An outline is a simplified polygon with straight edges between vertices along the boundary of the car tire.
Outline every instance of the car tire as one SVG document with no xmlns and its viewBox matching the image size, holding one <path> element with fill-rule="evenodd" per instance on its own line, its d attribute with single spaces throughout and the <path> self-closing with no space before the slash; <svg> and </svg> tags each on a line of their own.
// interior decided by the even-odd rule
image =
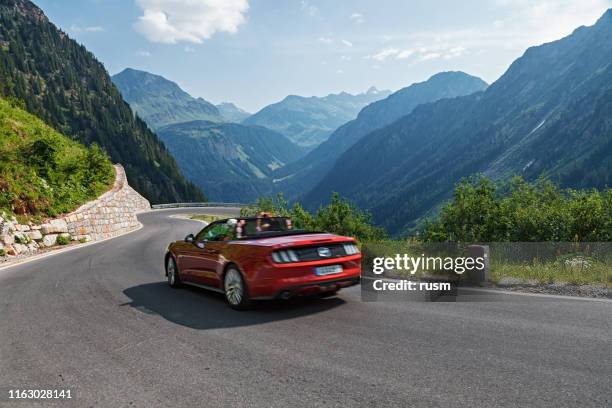
<svg viewBox="0 0 612 408">
<path fill-rule="evenodd" d="M 178 268 L 174 259 L 172 256 L 169 256 L 166 262 L 166 274 L 168 283 L 170 287 L 175 288 L 180 288 L 181 284 Z"/>
<path fill-rule="evenodd" d="M 248 293 L 246 285 L 241 273 L 235 266 L 230 266 L 224 276 L 224 291 L 226 300 L 230 307 L 236 310 L 244 310 L 250 307 L 251 303 L 248 297 Z"/>
</svg>

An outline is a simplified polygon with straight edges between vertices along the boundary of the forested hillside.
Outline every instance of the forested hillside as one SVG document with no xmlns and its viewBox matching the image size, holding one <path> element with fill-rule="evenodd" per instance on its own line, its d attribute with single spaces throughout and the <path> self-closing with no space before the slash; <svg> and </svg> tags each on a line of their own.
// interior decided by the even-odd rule
<svg viewBox="0 0 612 408">
<path fill-rule="evenodd" d="M 451 196 L 454 184 L 464 177 L 480 172 L 495 180 L 502 180 L 519 174 L 529 181 L 544 176 L 564 187 L 610 187 L 612 170 L 612 64 L 612 10 L 608 10 L 592 27 L 580 27 L 569 36 L 557 41 L 530 48 L 514 62 L 503 76 L 484 91 L 472 95 L 419 106 L 410 114 L 362 139 L 339 158 L 334 167 L 305 200 L 309 206 L 316 207 L 334 191 L 372 212 L 375 220 L 395 234 L 413 227 L 416 221 Z"/>
<path fill-rule="evenodd" d="M 275 184 L 276 191 L 283 192 L 288 198 L 299 198 L 316 186 L 332 167 L 338 158 L 349 148 L 362 138 L 374 130 L 385 126 L 405 115 L 409 114 L 416 106 L 441 99 L 467 95 L 485 89 L 488 85 L 481 79 L 462 72 L 442 72 L 434 75 L 425 81 L 412 84 L 395 92 L 384 99 L 372 103 L 363 108 L 355 119 L 344 124 L 335 130 L 327 140 L 299 160 L 274 172 L 274 178 L 280 181 Z"/>
<path fill-rule="evenodd" d="M 88 51 L 52 24 L 38 7 L 26 0 L 7 0 L 0 2 L 0 94 L 9 97 L 14 97 L 24 101 L 26 110 L 36 115 L 58 131 L 88 146 L 96 143 L 109 154 L 112 161 L 123 164 L 131 185 L 154 203 L 159 202 L 203 200 L 204 196 L 198 188 L 184 179 L 171 155 L 143 121 L 136 117 L 113 84 L 103 65 Z"/>
<path fill-rule="evenodd" d="M 254 202 L 259 196 L 270 194 L 272 190 L 272 182 L 270 176 L 273 170 L 295 160 L 303 154 L 303 149 L 294 144 L 281 134 L 260 126 L 249 126 L 233 123 L 218 124 L 204 121 L 194 121 L 166 126 L 158 130 L 158 134 L 178 161 L 184 174 L 192 181 L 206 191 L 210 200 L 247 203 Z"/>
</svg>

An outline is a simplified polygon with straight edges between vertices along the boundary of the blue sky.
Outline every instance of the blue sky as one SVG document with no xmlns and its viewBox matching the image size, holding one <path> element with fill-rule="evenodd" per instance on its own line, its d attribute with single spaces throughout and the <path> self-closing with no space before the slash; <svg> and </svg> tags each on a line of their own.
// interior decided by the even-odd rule
<svg viewBox="0 0 612 408">
<path fill-rule="evenodd" d="M 53 22 L 94 53 L 112 75 L 127 67 L 150 71 L 173 80 L 190 93 L 216 103 L 230 101 L 252 112 L 289 94 L 309 96 L 344 91 L 355 93 L 362 92 L 373 85 L 381 89 L 396 90 L 445 70 L 462 70 L 491 82 L 498 78 L 527 47 L 556 39 L 568 34 L 579 25 L 591 25 L 608 8 L 612 7 L 612 0 L 491 0 L 487 1 L 325 0 L 35 0 Z"/>
</svg>

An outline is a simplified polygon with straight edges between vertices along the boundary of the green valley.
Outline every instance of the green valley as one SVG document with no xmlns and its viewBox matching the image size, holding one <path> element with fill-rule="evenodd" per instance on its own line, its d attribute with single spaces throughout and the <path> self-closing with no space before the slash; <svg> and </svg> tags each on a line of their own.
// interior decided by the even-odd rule
<svg viewBox="0 0 612 408">
<path fill-rule="evenodd" d="M 158 130 L 158 134 L 178 162 L 184 175 L 206 192 L 211 201 L 221 201 L 246 203 L 253 202 L 257 197 L 271 193 L 272 189 L 271 175 L 274 170 L 303 156 L 303 149 L 290 142 L 284 135 L 260 126 L 248 126 L 232 123 L 219 124 L 205 121 L 194 121 L 166 126 Z"/>
</svg>

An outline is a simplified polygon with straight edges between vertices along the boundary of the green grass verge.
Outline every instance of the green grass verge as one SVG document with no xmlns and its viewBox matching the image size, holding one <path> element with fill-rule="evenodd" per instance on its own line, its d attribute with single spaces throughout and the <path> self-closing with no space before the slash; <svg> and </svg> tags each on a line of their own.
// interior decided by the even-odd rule
<svg viewBox="0 0 612 408">
<path fill-rule="evenodd" d="M 95 198 L 111 187 L 114 180 L 114 171 L 111 163 L 105 153 L 95 145 L 86 147 L 57 132 L 35 116 L 24 111 L 19 101 L 0 99 L 0 212 L 17 215 L 21 223 L 28 219 L 37 221 L 43 218 L 69 212 L 86 202 Z"/>
<path fill-rule="evenodd" d="M 215 216 L 211 215 L 195 214 L 194 214 L 189 216 L 190 219 L 198 220 L 204 222 L 209 223 L 222 219 L 226 218 L 228 217 Z"/>
<path fill-rule="evenodd" d="M 491 246 L 491 252 L 489 270 L 491 283 L 498 283 L 504 278 L 513 278 L 526 283 L 537 283 L 541 284 L 560 283 L 579 285 L 592 284 L 612 289 L 612 244 L 603 243 L 592 245 L 591 250 L 597 257 L 592 257 L 575 250 L 574 244 L 536 243 L 496 243 Z M 419 257 L 423 254 L 427 256 L 436 256 L 436 252 L 444 253 L 444 244 L 426 244 L 413 241 L 401 240 L 383 240 L 383 241 L 365 243 L 362 248 L 363 265 L 372 265 L 374 257 L 393 257 L 397 254 Z M 534 254 L 529 259 L 525 253 Z M 415 276 L 421 276 L 420 271 Z M 592 251 L 596 246 L 598 250 Z M 536 255 L 538 248 L 540 253 Z"/>
<path fill-rule="evenodd" d="M 567 264 L 562 260 L 551 262 L 541 262 L 536 260 L 530 263 L 517 264 L 507 263 L 492 263 L 490 266 L 490 278 L 492 282 L 497 283 L 504 278 L 514 278 L 519 279 L 525 282 L 531 281 L 543 284 L 556 283 L 566 283 L 578 285 L 593 284 L 612 288 L 612 265 L 596 261 L 588 261 L 587 265 L 580 262 L 574 264 Z"/>
</svg>

